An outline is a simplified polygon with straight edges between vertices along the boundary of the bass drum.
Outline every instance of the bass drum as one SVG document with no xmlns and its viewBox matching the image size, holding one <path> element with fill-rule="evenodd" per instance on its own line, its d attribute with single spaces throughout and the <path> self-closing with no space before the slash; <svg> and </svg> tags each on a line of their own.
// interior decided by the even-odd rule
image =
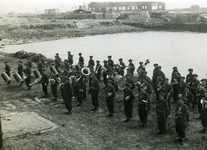
<svg viewBox="0 0 207 150">
<path fill-rule="evenodd" d="M 20 75 L 16 72 L 17 73 L 13 74 L 13 76 L 16 81 L 16 82 L 20 82 L 22 79 Z"/>
<path fill-rule="evenodd" d="M 50 71 L 56 75 L 58 75 L 59 74 L 56 69 L 54 65 L 50 67 Z"/>
<path fill-rule="evenodd" d="M 122 90 L 125 88 L 126 78 L 125 77 L 120 75 L 116 75 L 114 78 L 115 82 L 116 82 L 119 89 Z"/>
<path fill-rule="evenodd" d="M 11 79 L 4 71 L 1 75 L 5 82 L 7 82 L 11 80 Z"/>
<path fill-rule="evenodd" d="M 38 79 L 42 77 L 40 73 L 36 68 L 33 72 L 35 76 L 36 79 Z"/>
</svg>

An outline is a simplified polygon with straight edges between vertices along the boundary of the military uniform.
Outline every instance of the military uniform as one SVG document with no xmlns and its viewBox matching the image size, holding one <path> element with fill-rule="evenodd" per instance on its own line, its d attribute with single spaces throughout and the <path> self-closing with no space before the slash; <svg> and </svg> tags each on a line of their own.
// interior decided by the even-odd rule
<svg viewBox="0 0 207 150">
<path fill-rule="evenodd" d="M 45 72 L 43 69 L 42 76 L 42 89 L 45 95 L 45 96 L 42 97 L 45 98 L 48 94 L 47 86 L 49 81 L 48 78 L 48 77 Z"/>
<path fill-rule="evenodd" d="M 118 71 L 119 75 L 124 76 L 124 70 L 126 67 L 124 63 L 125 62 L 120 61 L 118 68 Z"/>
<path fill-rule="evenodd" d="M 176 106 L 175 115 L 175 123 L 176 131 L 177 135 L 181 138 L 185 138 L 186 136 L 186 135 L 185 131 L 187 126 L 187 122 L 189 121 L 189 111 L 188 107 L 184 104 L 180 107 L 181 106 Z"/>
<path fill-rule="evenodd" d="M 105 68 L 108 70 L 104 70 L 103 73 L 103 79 L 105 86 L 107 83 L 107 75 L 109 71 L 109 67 L 107 63 L 105 63 L 104 65 L 104 69 Z"/>
<path fill-rule="evenodd" d="M 201 117 L 201 121 L 204 131 L 205 134 L 207 130 L 207 102 L 206 98 L 203 98 L 204 103 L 203 101 L 202 106 Z"/>
<path fill-rule="evenodd" d="M 99 81 L 100 82 L 101 75 L 102 67 L 100 64 L 97 64 L 95 69 L 95 73 L 96 77 Z"/>
<path fill-rule="evenodd" d="M 193 105 L 195 106 L 197 103 L 196 91 L 200 83 L 199 80 L 195 79 L 193 79 L 190 85 L 190 90 L 194 97 L 194 100 Z"/>
<path fill-rule="evenodd" d="M 39 61 L 37 65 L 37 69 L 42 76 L 42 73 L 43 65 L 41 61 Z"/>
<path fill-rule="evenodd" d="M 81 53 L 79 53 L 79 63 L 81 67 L 82 68 L 84 64 L 84 58 L 83 58 Z"/>
<path fill-rule="evenodd" d="M 109 116 L 113 116 L 114 112 L 114 99 L 113 99 L 115 96 L 115 91 L 114 87 L 110 84 L 109 86 L 108 83 L 105 89 L 106 95 L 106 101 L 107 107 L 109 111 Z"/>
<path fill-rule="evenodd" d="M 196 91 L 197 102 L 198 106 L 198 111 L 200 115 L 201 113 L 202 107 L 201 100 L 204 96 L 204 94 L 207 90 L 205 89 L 207 88 L 203 89 L 198 88 Z"/>
<path fill-rule="evenodd" d="M 74 91 L 71 84 L 67 81 L 67 83 L 66 81 L 63 85 L 63 98 L 65 102 L 66 106 L 66 108 L 68 111 L 68 112 L 64 114 L 72 114 L 72 99 Z"/>
<path fill-rule="evenodd" d="M 160 100 L 159 99 L 157 103 L 156 110 L 157 117 L 158 129 L 161 131 L 158 133 L 162 133 L 166 132 L 166 120 L 168 116 L 170 111 L 169 112 L 169 107 L 167 101 L 164 99 Z"/>
<path fill-rule="evenodd" d="M 31 82 L 31 67 L 30 69 L 29 64 L 26 65 L 25 74 L 27 78 L 25 79 L 26 85 L 28 89 L 29 91 L 31 87 L 29 85 Z"/>
<path fill-rule="evenodd" d="M 82 95 L 84 86 L 83 80 L 83 76 L 75 83 L 74 90 L 74 91 L 78 101 L 78 105 L 76 106 L 78 106 L 82 105 L 83 101 L 82 102 L 83 98 L 83 93 Z"/>
<path fill-rule="evenodd" d="M 23 73 L 24 69 L 22 63 L 19 63 L 17 70 L 18 73 L 21 77 L 23 80 Z M 18 86 L 22 86 L 23 85 L 23 81 L 20 81 L 20 85 Z"/>
<path fill-rule="evenodd" d="M 161 85 L 160 93 L 163 93 L 163 96 L 166 101 L 167 101 L 169 108 L 170 111 L 171 107 L 170 99 L 172 95 L 173 89 L 172 91 L 172 86 L 168 83 L 163 83 L 162 87 Z"/>
<path fill-rule="evenodd" d="M 124 107 L 125 115 L 127 119 L 128 122 L 133 116 L 132 114 L 133 106 L 133 102 L 135 98 L 135 96 L 133 92 L 130 88 L 130 87 L 127 86 L 124 90 Z"/>
<path fill-rule="evenodd" d="M 185 105 L 188 106 L 189 111 L 190 109 L 190 105 L 194 100 L 193 94 L 188 90 L 188 89 L 184 91 L 182 95 L 182 100 L 183 100 Z"/>
<path fill-rule="evenodd" d="M 132 76 L 134 76 L 135 65 L 131 62 L 130 62 L 128 66 L 129 69 Z"/>
<path fill-rule="evenodd" d="M 88 67 L 91 68 L 92 72 L 94 69 L 94 67 L 95 63 L 93 59 L 91 58 L 88 63 Z"/>
<path fill-rule="evenodd" d="M 141 91 L 140 96 L 139 94 L 138 108 L 138 112 L 140 120 L 143 124 L 144 127 L 147 123 L 148 113 L 150 109 L 150 101 L 148 93 L 144 91 Z"/>
<path fill-rule="evenodd" d="M 70 54 L 70 52 L 68 52 L 68 59 L 69 65 L 72 65 L 73 63 L 73 55 Z"/>
<path fill-rule="evenodd" d="M 51 88 L 52 94 L 54 98 L 54 100 L 57 100 L 57 92 L 58 80 L 56 76 L 54 74 L 51 78 Z"/>
<path fill-rule="evenodd" d="M 99 104 L 98 101 L 99 87 L 99 83 L 98 79 L 94 76 L 91 80 L 90 84 L 89 87 L 90 85 L 90 90 L 92 101 L 93 107 L 94 105 L 93 111 L 97 111 L 98 109 Z"/>
</svg>

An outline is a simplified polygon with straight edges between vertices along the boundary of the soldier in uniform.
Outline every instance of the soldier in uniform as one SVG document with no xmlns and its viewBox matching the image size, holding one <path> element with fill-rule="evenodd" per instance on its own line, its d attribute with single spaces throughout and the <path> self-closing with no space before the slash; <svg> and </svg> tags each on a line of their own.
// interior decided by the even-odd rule
<svg viewBox="0 0 207 150">
<path fill-rule="evenodd" d="M 109 80 L 107 81 L 107 85 L 104 89 L 106 93 L 106 101 L 107 107 L 109 111 L 109 114 L 106 116 L 113 117 L 114 113 L 114 104 L 115 90 L 112 84 L 112 82 L 113 81 Z"/>
<path fill-rule="evenodd" d="M 74 91 L 72 87 L 72 83 L 71 78 L 70 80 L 67 76 L 63 76 L 61 80 L 62 80 L 63 84 L 64 82 L 62 89 L 63 87 L 63 98 L 65 102 L 67 111 L 67 112 L 63 114 L 70 115 L 72 114 L 72 98 L 74 94 Z"/>
<path fill-rule="evenodd" d="M 42 74 L 43 65 L 41 61 L 42 60 L 39 60 L 37 65 L 37 69 L 42 76 Z"/>
<path fill-rule="evenodd" d="M 145 70 L 145 68 L 143 66 L 143 62 L 139 62 L 140 66 L 138 67 L 137 72 L 138 78 L 142 78 L 142 75 Z"/>
<path fill-rule="evenodd" d="M 73 54 L 72 56 L 70 51 L 68 51 L 68 59 L 69 65 L 72 65 L 73 63 Z"/>
<path fill-rule="evenodd" d="M 204 96 L 204 95 L 207 91 L 206 79 L 202 79 L 201 82 L 201 83 L 198 87 L 196 91 L 197 101 L 198 107 L 198 111 L 200 115 L 198 118 L 195 119 L 201 119 L 201 113 L 202 107 L 201 100 Z"/>
<path fill-rule="evenodd" d="M 135 84 L 132 78 L 132 75 L 129 73 L 128 72 L 131 70 L 127 70 L 127 73 L 125 76 L 126 80 L 126 84 L 127 82 L 132 90 L 133 89 L 135 88 Z"/>
<path fill-rule="evenodd" d="M 186 77 L 186 83 L 189 84 L 192 82 L 193 78 L 193 69 L 189 68 L 191 69 L 188 69 L 189 73 Z"/>
<path fill-rule="evenodd" d="M 52 94 L 54 98 L 53 101 L 57 101 L 57 92 L 58 80 L 57 76 L 54 74 L 53 73 L 50 79 L 51 84 L 51 88 Z"/>
<path fill-rule="evenodd" d="M 188 106 L 189 111 L 190 109 L 190 105 L 194 100 L 193 94 L 189 91 L 189 86 L 190 85 L 186 84 L 184 91 L 182 94 L 182 97 L 181 98 L 186 106 Z"/>
<path fill-rule="evenodd" d="M 174 102 L 177 102 L 179 93 L 179 86 L 180 86 L 179 82 L 177 78 L 173 78 L 172 82 L 171 83 L 173 90 L 173 96 Z"/>
<path fill-rule="evenodd" d="M 173 70 L 171 80 L 171 84 L 173 82 L 173 78 L 176 78 L 178 81 L 178 83 L 181 76 L 179 72 L 178 71 L 177 67 L 173 67 Z"/>
<path fill-rule="evenodd" d="M 27 78 L 25 80 L 27 88 L 27 90 L 30 90 L 31 88 L 32 87 L 28 85 L 31 84 L 31 69 L 28 63 L 25 63 L 25 74 Z"/>
<path fill-rule="evenodd" d="M 133 92 L 130 87 L 130 84 L 126 82 L 125 86 L 126 84 L 126 86 L 124 90 L 124 109 L 126 118 L 127 119 L 122 122 L 126 122 L 130 121 L 131 117 L 132 118 L 133 102 L 135 98 L 135 96 Z"/>
<path fill-rule="evenodd" d="M 132 63 L 132 59 L 129 59 L 129 63 L 128 67 L 130 70 L 131 75 L 134 76 L 134 72 L 135 68 L 134 64 Z"/>
<path fill-rule="evenodd" d="M 77 54 L 79 55 L 79 63 L 81 67 L 82 68 L 84 64 L 84 58 L 82 57 L 82 53 Z"/>
<path fill-rule="evenodd" d="M 103 80 L 105 85 L 107 85 L 107 75 L 109 71 L 109 69 L 108 62 L 106 60 L 102 61 L 104 62 L 104 64 L 103 68 L 104 66 L 103 71 Z"/>
<path fill-rule="evenodd" d="M 157 70 L 159 69 L 156 69 L 160 66 L 156 63 L 155 62 L 154 67 L 152 79 L 152 83 L 155 89 L 155 86 L 157 78 Z"/>
<path fill-rule="evenodd" d="M 207 92 L 205 92 L 204 96 L 201 100 L 202 105 L 201 116 L 201 121 L 203 128 L 200 132 L 206 134 L 207 134 Z"/>
<path fill-rule="evenodd" d="M 124 70 L 126 66 L 125 65 L 122 58 L 120 58 L 119 61 L 118 69 L 119 71 L 119 75 L 124 76 Z"/>
<path fill-rule="evenodd" d="M 23 80 L 23 73 L 24 69 L 22 63 L 22 61 L 18 61 L 18 66 L 17 71 L 18 73 L 21 77 Z M 23 86 L 23 81 L 20 81 L 20 85 L 18 86 Z"/>
<path fill-rule="evenodd" d="M 60 72 L 60 70 L 61 60 L 58 53 L 57 53 L 55 57 L 55 67 L 58 72 L 59 74 Z"/>
<path fill-rule="evenodd" d="M 99 89 L 99 82 L 97 78 L 96 78 L 94 73 L 92 72 L 90 76 L 91 79 L 89 83 L 91 97 L 92 99 L 92 103 L 94 108 L 90 110 L 93 111 L 98 111 L 98 107 L 99 105 L 98 101 Z"/>
<path fill-rule="evenodd" d="M 43 71 L 42 74 L 42 89 L 45 95 L 40 98 L 46 98 L 48 94 L 47 86 L 49 81 L 47 74 L 44 72 L 46 71 L 44 67 L 42 70 Z"/>
<path fill-rule="evenodd" d="M 138 101 L 138 112 L 141 123 L 142 121 L 142 126 L 145 127 L 146 127 L 147 123 L 148 113 L 150 109 L 150 99 L 148 94 L 143 87 L 142 89 L 141 87 Z"/>
<path fill-rule="evenodd" d="M 171 106 L 170 99 L 172 95 L 173 91 L 172 87 L 169 83 L 169 79 L 167 78 L 165 78 L 165 82 L 161 85 L 160 89 L 160 93 L 162 93 L 164 97 L 164 98 L 167 102 L 169 107 L 169 110 L 171 110 Z"/>
<path fill-rule="evenodd" d="M 190 84 L 190 90 L 194 97 L 194 99 L 193 106 L 191 107 L 195 108 L 197 104 L 197 102 L 196 91 L 199 86 L 200 83 L 199 80 L 197 80 L 198 75 L 196 73 L 195 75 L 194 73 L 193 78 Z"/>
<path fill-rule="evenodd" d="M 4 62 L 5 66 L 5 72 L 10 78 L 10 75 L 11 67 L 9 66 L 7 61 Z M 9 85 L 11 81 L 10 79 L 7 83 L 7 85 Z"/>
<path fill-rule="evenodd" d="M 159 93 L 159 100 L 157 101 L 156 110 L 157 119 L 158 127 L 159 131 L 158 134 L 164 134 L 166 131 L 166 120 L 168 116 L 170 111 L 169 112 L 169 107 L 167 102 L 164 98 L 164 94 L 163 93 Z"/>
<path fill-rule="evenodd" d="M 174 141 L 180 141 L 182 145 L 183 143 L 184 145 L 184 138 L 186 137 L 186 133 L 185 133 L 187 125 L 187 123 L 189 120 L 189 110 L 187 106 L 185 105 L 183 101 L 179 99 L 176 105 L 175 114 L 175 122 L 176 132 L 179 137 L 179 138 Z"/>
<path fill-rule="evenodd" d="M 112 60 L 112 56 L 110 56 L 112 55 L 108 56 L 108 64 L 110 71 L 112 71 L 113 73 L 114 61 Z"/>
<path fill-rule="evenodd" d="M 91 71 L 94 71 L 94 67 L 95 63 L 93 59 L 93 56 L 89 56 L 90 59 L 88 63 L 88 67 L 89 67 Z"/>
<path fill-rule="evenodd" d="M 181 94 L 182 95 L 184 91 L 185 90 L 186 84 L 184 80 L 185 80 L 185 77 L 181 76 L 180 78 L 179 87 L 179 94 Z"/>
<path fill-rule="evenodd" d="M 96 77 L 99 81 L 100 82 L 101 75 L 102 67 L 100 64 L 100 61 L 98 60 L 95 62 L 97 63 L 95 69 L 95 73 Z"/>
<path fill-rule="evenodd" d="M 81 76 L 78 81 L 77 80 L 74 86 L 74 91 L 78 101 L 78 104 L 75 106 L 81 106 L 83 102 L 83 96 L 82 92 L 83 94 L 84 84 L 84 80 L 83 76 L 79 75 Z"/>
<path fill-rule="evenodd" d="M 113 76 L 113 72 L 108 72 L 107 84 L 109 80 L 110 82 L 111 80 L 112 87 L 113 85 L 114 89 L 116 84 Z"/>
<path fill-rule="evenodd" d="M 27 60 L 27 62 L 30 68 L 32 68 L 33 64 L 30 59 L 29 57 Z"/>
</svg>

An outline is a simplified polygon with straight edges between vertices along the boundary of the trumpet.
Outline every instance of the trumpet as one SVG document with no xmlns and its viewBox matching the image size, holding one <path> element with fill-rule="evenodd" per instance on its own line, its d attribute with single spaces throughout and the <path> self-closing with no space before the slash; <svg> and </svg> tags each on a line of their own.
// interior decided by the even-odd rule
<svg viewBox="0 0 207 150">
<path fill-rule="evenodd" d="M 147 67 L 145 66 L 151 62 L 149 61 L 151 60 L 147 59 L 143 66 L 143 67 Z"/>
</svg>

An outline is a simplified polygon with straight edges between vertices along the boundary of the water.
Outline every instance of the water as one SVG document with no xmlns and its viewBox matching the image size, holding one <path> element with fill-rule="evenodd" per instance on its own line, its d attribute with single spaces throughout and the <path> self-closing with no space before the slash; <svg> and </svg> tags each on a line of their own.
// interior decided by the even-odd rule
<svg viewBox="0 0 207 150">
<path fill-rule="evenodd" d="M 153 64 L 157 63 L 162 66 L 163 71 L 169 79 L 171 78 L 172 68 L 177 65 L 179 71 L 182 76 L 186 76 L 189 68 L 193 68 L 199 79 L 206 78 L 207 68 L 207 34 L 203 33 L 179 32 L 152 32 L 130 33 L 126 33 L 110 35 L 103 35 L 82 37 L 66 39 L 52 41 L 33 43 L 32 44 L 14 45 L 6 46 L 4 51 L 11 53 L 11 52 L 15 52 L 20 50 L 24 50 L 28 52 L 32 52 L 41 53 L 47 57 L 54 59 L 55 53 L 59 53 L 61 58 L 63 59 L 67 58 L 67 51 L 71 51 L 74 56 L 75 63 L 79 62 L 78 61 L 78 54 L 80 51 L 85 59 L 85 64 L 87 64 L 90 55 L 94 55 L 94 60 L 107 60 L 107 55 L 112 55 L 112 58 L 116 64 L 119 58 L 123 58 L 126 65 L 128 65 L 128 59 L 132 59 L 137 69 L 140 60 L 145 62 L 146 59 L 150 59 L 151 63 L 147 65 L 148 76 L 152 77 Z"/>
</svg>

